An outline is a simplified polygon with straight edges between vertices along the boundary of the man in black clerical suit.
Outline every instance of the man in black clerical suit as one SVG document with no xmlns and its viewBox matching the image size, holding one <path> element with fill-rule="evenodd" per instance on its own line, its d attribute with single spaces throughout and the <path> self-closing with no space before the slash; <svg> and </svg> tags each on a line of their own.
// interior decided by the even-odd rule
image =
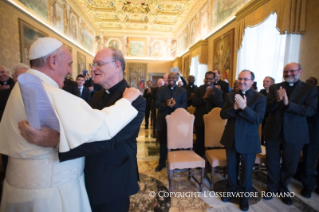
<svg viewBox="0 0 319 212">
<path fill-rule="evenodd" d="M 215 80 L 214 84 L 215 86 L 216 87 L 222 90 L 224 95 L 224 101 L 226 98 L 226 96 L 229 92 L 229 84 L 226 82 L 220 79 L 220 71 L 216 69 L 217 70 L 213 70 L 213 73 L 214 71 L 216 77 Z"/>
<path fill-rule="evenodd" d="M 145 118 L 145 129 L 148 129 L 149 123 L 149 116 L 151 109 L 152 99 L 151 95 L 152 91 L 151 92 L 152 88 L 152 83 L 149 79 L 149 81 L 147 81 L 147 84 L 148 88 L 144 89 L 143 97 L 144 97 L 146 101 Z"/>
<path fill-rule="evenodd" d="M 12 89 L 14 85 L 14 81 L 13 79 L 9 77 L 9 70 L 5 67 L 0 65 L 0 120 L 1 120 L 5 107 L 6 103 L 8 99 Z"/>
<path fill-rule="evenodd" d="M 284 82 L 270 86 L 268 95 L 267 96 L 267 111 L 269 115 L 263 130 L 266 141 L 266 150 L 267 154 L 266 161 L 268 177 L 268 192 L 289 192 L 288 187 L 291 177 L 295 174 L 302 147 L 309 142 L 309 134 L 307 122 L 307 118 L 315 114 L 317 109 L 317 88 L 309 85 L 299 80 L 300 75 L 302 72 L 301 65 L 297 63 L 289 63 L 284 67 L 283 74 Z M 281 197 L 282 201 L 288 205 L 292 205 L 292 199 L 289 197 Z M 270 194 L 264 199 L 271 199 Z M 282 161 L 281 166 L 280 161 Z"/>
<path fill-rule="evenodd" d="M 86 156 L 85 165 L 85 179 L 86 187 L 93 212 L 102 211 L 108 211 L 127 212 L 129 208 L 130 204 L 129 196 L 138 192 L 139 188 L 138 181 L 139 179 L 136 154 L 137 154 L 137 143 L 136 138 L 138 134 L 140 126 L 143 120 L 145 108 L 145 99 L 141 96 L 131 103 L 138 111 L 138 115 L 112 139 L 108 142 L 94 142 L 84 144 L 66 153 L 61 153 L 59 156 L 61 161 L 79 157 Z M 99 51 L 95 57 L 92 69 L 95 74 L 94 82 L 104 87 L 104 90 L 98 91 L 91 99 L 90 104 L 93 108 L 98 109 L 113 105 L 117 100 L 121 98 L 124 91 L 128 86 L 127 82 L 123 79 L 123 73 L 125 69 L 125 61 L 121 52 L 115 49 L 107 48 Z"/>
<path fill-rule="evenodd" d="M 194 96 L 195 90 L 197 87 L 195 84 L 194 86 L 195 78 L 193 75 L 190 75 L 188 78 L 188 85 L 181 87 L 185 89 L 186 89 L 187 93 L 188 103 L 188 107 L 192 105 L 192 100 Z"/>
<path fill-rule="evenodd" d="M 205 75 L 205 79 L 204 80 L 205 84 L 196 89 L 193 100 L 192 101 L 192 105 L 197 108 L 194 113 L 195 117 L 195 123 L 194 121 L 196 136 L 196 144 L 194 148 L 196 153 L 203 157 L 205 152 L 204 142 L 205 134 L 205 130 L 203 116 L 209 113 L 213 108 L 218 107 L 223 107 L 223 92 L 219 89 L 214 86 L 215 77 L 215 73 L 211 71 L 207 71 Z"/>
<path fill-rule="evenodd" d="M 84 86 L 85 80 L 85 76 L 83 75 L 78 75 L 76 79 L 76 81 L 78 85 L 78 89 L 80 93 L 80 97 L 88 103 L 90 102 L 91 97 L 90 90 Z"/>
<path fill-rule="evenodd" d="M 300 193 L 303 197 L 308 198 L 310 198 L 313 190 L 315 186 L 314 175 L 314 167 L 316 162 L 318 158 L 319 150 L 319 100 L 318 98 L 317 110 L 316 114 L 312 117 L 308 117 L 307 120 L 309 131 L 309 144 L 305 144 L 303 148 L 303 160 L 301 164 L 301 170 L 300 175 L 301 181 L 303 185 L 303 188 Z M 318 80 L 314 77 L 310 77 L 310 78 L 306 80 L 306 83 L 312 86 L 316 86 L 317 90 L 317 94 L 318 94 L 319 90 L 318 84 Z M 318 184 L 316 190 L 319 191 L 319 186 Z M 319 94 L 318 96 L 319 99 Z"/>
<path fill-rule="evenodd" d="M 156 127 L 157 119 L 156 104 L 156 100 L 158 89 L 164 86 L 164 81 L 161 77 L 157 82 L 157 87 L 151 89 L 151 101 L 152 99 L 151 108 L 151 112 L 153 128 L 153 132 L 152 137 L 155 138 L 156 138 Z"/>
<path fill-rule="evenodd" d="M 264 89 L 261 89 L 260 92 L 261 93 L 266 96 L 267 96 L 267 95 L 269 91 L 269 87 L 275 83 L 275 82 L 274 78 L 273 78 L 269 76 L 265 77 L 263 81 L 263 85 Z"/>
<path fill-rule="evenodd" d="M 178 108 L 182 108 L 187 109 L 187 94 L 186 90 L 176 85 L 177 77 L 177 73 L 171 72 L 168 76 L 168 85 L 163 87 L 158 90 L 157 94 L 156 105 L 158 109 L 157 120 L 157 129 L 158 137 L 160 144 L 160 156 L 159 163 L 155 170 L 157 172 L 166 166 L 167 152 L 167 126 L 165 117 L 173 112 Z"/>
<path fill-rule="evenodd" d="M 241 183 L 238 187 L 240 192 L 251 192 L 252 186 L 252 173 L 255 160 L 256 154 L 261 152 L 261 148 L 258 130 L 259 124 L 262 122 L 266 108 L 266 97 L 259 93 L 254 91 L 251 87 L 254 82 L 254 73 L 248 70 L 244 70 L 238 75 L 238 80 L 240 91 L 238 92 L 232 92 L 228 94 L 220 114 L 221 118 L 228 119 L 221 141 L 221 142 L 226 148 L 227 161 L 228 177 L 227 192 L 237 192 L 238 171 L 238 164 L 241 163 Z M 240 209 L 244 211 L 249 210 L 248 197 L 242 194 L 240 201 Z M 230 201 L 231 197 L 223 196 L 221 201 L 226 202 Z"/>
</svg>

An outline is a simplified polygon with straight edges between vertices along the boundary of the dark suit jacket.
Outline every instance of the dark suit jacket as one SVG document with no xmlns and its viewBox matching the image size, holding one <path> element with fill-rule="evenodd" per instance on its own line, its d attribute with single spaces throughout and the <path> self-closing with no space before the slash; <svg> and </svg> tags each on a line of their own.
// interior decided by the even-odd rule
<svg viewBox="0 0 319 212">
<path fill-rule="evenodd" d="M 224 104 L 223 108 L 220 113 L 221 119 L 228 119 L 222 138 L 220 143 L 224 145 L 227 148 L 231 148 L 234 143 L 236 151 L 240 153 L 261 153 L 261 145 L 258 130 L 259 125 L 263 120 L 266 108 L 266 97 L 259 93 L 251 89 L 246 92 L 247 103 L 247 107 L 243 110 L 240 109 L 236 110 L 234 108 L 234 102 L 235 104 L 234 96 L 240 92 L 233 92 L 228 94 Z"/>
<path fill-rule="evenodd" d="M 88 104 L 90 102 L 91 96 L 90 90 L 86 87 L 83 87 L 83 89 L 80 97 L 86 101 Z"/>
<path fill-rule="evenodd" d="M 219 81 L 214 83 L 214 85 L 218 85 L 220 86 L 222 91 L 223 91 L 224 97 L 225 98 L 226 98 L 226 94 L 229 93 L 229 84 L 227 82 L 220 80 Z"/>
<path fill-rule="evenodd" d="M 182 108 L 187 109 L 187 94 L 186 90 L 180 87 L 176 86 L 175 85 L 175 90 L 172 96 L 171 97 L 170 88 L 169 86 L 160 87 L 157 93 L 156 106 L 158 108 L 157 121 L 157 130 L 161 131 L 166 130 L 167 126 L 165 117 L 173 112 L 178 108 Z M 166 101 L 171 98 L 173 98 L 176 102 L 175 106 L 172 108 L 166 106 Z"/>
<path fill-rule="evenodd" d="M 265 125 L 263 131 L 263 133 L 266 139 L 275 140 L 277 139 L 282 129 L 284 136 L 286 142 L 292 144 L 302 144 L 309 143 L 309 135 L 307 122 L 307 118 L 315 114 L 317 109 L 317 88 L 309 85 L 299 80 L 296 83 L 294 88 L 292 92 L 288 98 L 289 102 L 288 106 L 285 106 L 282 101 L 277 103 L 277 91 L 282 85 L 282 88 L 287 88 L 286 82 L 275 84 L 270 86 L 269 92 L 267 98 L 267 113 L 269 114 Z"/>
<path fill-rule="evenodd" d="M 139 189 L 138 180 L 138 175 L 137 160 L 136 156 L 137 152 L 137 143 L 136 138 L 138 135 L 140 127 L 144 117 L 145 105 L 145 99 L 140 95 L 132 104 L 138 111 L 138 115 L 114 137 L 111 140 L 88 143 L 82 145 L 66 153 L 60 153 L 59 157 L 61 161 L 68 160 L 79 157 L 86 156 L 85 167 L 85 181 L 90 203 L 93 205 L 97 205 L 129 196 L 137 193 Z M 126 81 L 123 80 L 116 92 L 108 102 L 103 101 L 104 90 L 97 92 L 93 97 L 90 103 L 93 108 L 97 109 L 101 109 L 101 107 L 113 105 L 117 100 L 121 98 L 126 87 L 129 87 Z"/>
<path fill-rule="evenodd" d="M 196 108 L 194 113 L 195 117 L 195 120 L 194 125 L 198 127 L 204 127 L 204 122 L 203 117 L 204 115 L 209 113 L 213 108 L 218 107 L 222 107 L 223 105 L 223 92 L 219 89 L 215 87 L 213 87 L 213 92 L 214 94 L 206 100 L 203 99 L 203 97 L 206 92 L 206 87 L 204 84 L 195 90 L 194 98 L 192 101 L 192 105 Z"/>
<path fill-rule="evenodd" d="M 91 77 L 90 79 L 86 80 L 84 86 L 88 88 L 89 87 L 93 86 L 93 91 L 91 93 L 91 98 L 92 98 L 94 94 L 98 91 L 102 90 L 103 88 L 101 85 L 95 84 L 93 80 L 92 79 Z"/>
<path fill-rule="evenodd" d="M 189 85 L 181 87 L 185 89 L 186 89 L 187 93 L 188 105 L 188 107 L 192 105 L 192 99 L 190 99 L 191 93 L 195 93 L 195 91 L 197 87 L 198 86 L 194 85 L 192 87 Z"/>
<path fill-rule="evenodd" d="M 143 97 L 145 98 L 146 102 L 146 109 L 150 110 L 151 109 L 152 99 L 152 95 L 151 97 L 152 93 L 152 89 L 154 88 L 151 88 L 151 93 L 148 93 L 148 88 L 146 89 L 144 89 Z"/>
<path fill-rule="evenodd" d="M 14 83 L 13 79 L 9 77 L 9 80 L 5 83 L 10 86 L 10 88 L 8 89 L 0 90 L 0 121 L 1 121 L 4 110 L 8 99 L 12 89 L 13 89 Z M 0 82 L 1 85 L 5 84 L 2 82 Z"/>
<path fill-rule="evenodd" d="M 78 88 L 78 84 L 75 82 L 68 79 L 65 79 L 63 88 L 62 89 L 76 96 L 80 97 L 80 93 Z"/>
<path fill-rule="evenodd" d="M 267 97 L 267 93 L 268 94 L 265 89 L 261 89 L 260 92 L 262 94 Z"/>
</svg>

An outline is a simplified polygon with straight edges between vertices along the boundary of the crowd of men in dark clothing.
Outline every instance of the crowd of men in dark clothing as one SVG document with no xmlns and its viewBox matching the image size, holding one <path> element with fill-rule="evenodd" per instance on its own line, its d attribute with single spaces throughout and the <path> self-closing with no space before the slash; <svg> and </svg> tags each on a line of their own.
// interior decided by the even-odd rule
<svg viewBox="0 0 319 212">
<path fill-rule="evenodd" d="M 297 63 L 289 63 L 283 68 L 283 82 L 275 84 L 275 80 L 269 76 L 265 77 L 263 84 L 264 89 L 257 93 L 254 81 L 255 77 L 254 73 L 248 70 L 241 71 L 231 91 L 228 83 L 220 79 L 220 70 L 208 71 L 205 75 L 204 84 L 199 87 L 195 85 L 195 76 L 189 75 L 187 84 L 183 77 L 178 73 L 165 74 L 156 87 L 152 88 L 151 81 L 148 82 L 148 88 L 143 91 L 149 105 L 146 110 L 151 111 L 151 118 L 153 126 L 153 133 L 152 137 L 156 137 L 160 144 L 160 156 L 159 163 L 155 170 L 157 172 L 166 167 L 167 147 L 167 137 L 165 116 L 171 114 L 176 108 L 185 108 L 192 106 L 196 108 L 194 114 L 195 118 L 194 127 L 196 138 L 194 149 L 197 154 L 203 157 L 205 156 L 205 136 L 203 116 L 216 107 L 222 107 L 221 118 L 228 120 L 221 142 L 225 146 L 228 166 L 228 178 L 227 191 L 232 192 L 242 191 L 249 192 L 252 188 L 252 172 L 256 154 L 261 152 L 261 144 L 266 146 L 266 164 L 268 177 L 267 194 L 264 199 L 269 200 L 277 194 L 284 194 L 289 192 L 288 187 L 290 180 L 296 173 L 301 151 L 303 152 L 303 161 L 300 165 L 300 177 L 303 187 L 300 193 L 304 198 L 310 198 L 313 190 L 319 194 L 319 177 L 317 173 L 317 185 L 315 189 L 315 173 L 314 166 L 317 160 L 319 151 L 319 123 L 317 81 L 315 77 L 310 77 L 306 82 L 302 82 L 299 78 L 302 71 L 301 65 Z M 241 198 L 240 207 L 244 211 L 249 209 L 248 198 Z M 280 196 L 283 203 L 289 205 L 293 203 L 291 198 L 286 196 Z M 241 162 L 241 184 L 237 185 L 238 173 L 237 166 Z M 259 124 L 262 124 L 262 138 L 260 142 L 258 130 Z M 177 86 L 178 75 L 181 79 L 184 86 Z M 149 122 L 145 119 L 145 129 L 148 129 Z M 231 198 L 222 198 L 223 202 L 228 202 Z M 149 114 L 144 118 L 149 119 Z"/>
</svg>

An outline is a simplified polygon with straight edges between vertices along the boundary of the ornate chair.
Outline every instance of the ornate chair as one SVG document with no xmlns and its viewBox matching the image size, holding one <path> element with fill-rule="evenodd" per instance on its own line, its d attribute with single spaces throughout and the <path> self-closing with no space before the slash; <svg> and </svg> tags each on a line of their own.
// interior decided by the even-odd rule
<svg viewBox="0 0 319 212">
<path fill-rule="evenodd" d="M 215 168 L 218 167 L 223 167 L 224 173 L 225 175 L 227 165 L 226 150 L 224 149 L 220 149 L 224 147 L 220 142 L 227 120 L 223 120 L 220 116 L 220 114 L 221 108 L 217 107 L 213 109 L 208 114 L 204 115 L 205 131 L 205 144 L 206 150 L 205 155 L 206 161 L 210 164 L 211 168 L 211 178 L 208 177 L 207 172 L 206 175 L 207 178 L 210 183 L 210 191 L 214 190 L 214 180 Z M 215 148 L 213 149 L 208 149 L 210 148 Z"/>
<path fill-rule="evenodd" d="M 168 173 L 169 187 L 170 193 L 172 190 L 172 178 L 174 177 L 189 176 L 189 180 L 192 176 L 193 178 L 199 185 L 200 191 L 202 191 L 203 185 L 203 181 L 205 166 L 205 160 L 198 155 L 193 151 L 193 131 L 194 115 L 189 114 L 186 110 L 182 108 L 178 108 L 170 115 L 166 115 L 167 129 L 167 136 L 168 158 Z M 198 180 L 193 176 L 200 176 L 200 180 Z M 178 151 L 170 151 L 173 149 L 181 149 Z"/>
</svg>

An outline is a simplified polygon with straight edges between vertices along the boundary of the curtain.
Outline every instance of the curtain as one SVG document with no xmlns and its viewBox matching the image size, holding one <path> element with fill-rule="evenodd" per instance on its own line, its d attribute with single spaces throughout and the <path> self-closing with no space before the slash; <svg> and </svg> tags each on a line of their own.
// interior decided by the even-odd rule
<svg viewBox="0 0 319 212">
<path fill-rule="evenodd" d="M 200 64 L 199 61 L 199 55 L 195 55 L 197 56 L 191 58 L 190 74 L 188 75 L 192 75 L 195 76 L 195 85 L 199 86 L 203 84 L 203 81 L 205 77 L 205 73 L 207 72 L 208 66 L 205 64 Z"/>
<path fill-rule="evenodd" d="M 257 83 L 258 90 L 262 89 L 263 80 L 266 76 L 270 76 L 274 78 L 276 83 L 281 82 L 282 80 L 282 74 L 284 65 L 290 62 L 298 62 L 299 54 L 300 35 L 296 35 L 292 34 L 288 35 L 281 35 L 276 28 L 277 14 L 272 14 L 263 22 L 254 27 L 250 27 L 246 28 L 242 43 L 242 48 L 238 51 L 237 60 L 236 79 L 242 69 L 247 69 L 255 73 L 255 80 Z"/>
</svg>

